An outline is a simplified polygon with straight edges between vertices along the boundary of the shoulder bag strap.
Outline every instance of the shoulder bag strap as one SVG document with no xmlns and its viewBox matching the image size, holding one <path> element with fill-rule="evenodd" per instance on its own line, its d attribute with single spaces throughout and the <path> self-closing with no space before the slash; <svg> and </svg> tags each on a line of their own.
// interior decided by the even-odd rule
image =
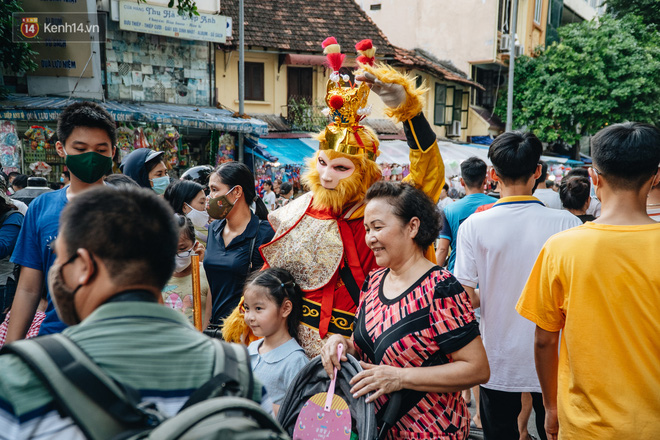
<svg viewBox="0 0 660 440">
<path fill-rule="evenodd" d="M 403 389 L 393 393 L 387 403 L 378 411 L 377 415 L 378 425 L 380 429 L 378 439 L 380 440 L 384 439 L 389 431 L 397 422 L 420 402 L 427 392 L 407 389 Z M 424 361 L 420 367 L 426 367 L 445 364 L 449 361 L 443 352 L 438 351 Z"/>
<path fill-rule="evenodd" d="M 192 393 L 181 409 L 181 411 L 197 403 L 214 397 L 227 396 L 237 396 L 251 399 L 254 385 L 251 370 L 246 362 L 249 362 L 249 357 L 245 348 L 236 344 L 224 343 L 216 339 L 210 339 L 215 346 L 216 358 L 214 370 L 214 376 Z M 240 350 L 245 352 L 243 359 L 239 359 L 236 353 Z"/>
<path fill-rule="evenodd" d="M 2 352 L 15 354 L 25 362 L 43 382 L 50 391 L 60 414 L 71 417 L 87 437 L 94 440 L 107 439 L 131 429 L 144 428 L 157 425 L 161 420 L 138 408 L 139 395 L 136 391 L 118 383 L 104 373 L 73 341 L 61 334 L 57 334 L 33 339 L 20 341 L 5 346 Z"/>
</svg>

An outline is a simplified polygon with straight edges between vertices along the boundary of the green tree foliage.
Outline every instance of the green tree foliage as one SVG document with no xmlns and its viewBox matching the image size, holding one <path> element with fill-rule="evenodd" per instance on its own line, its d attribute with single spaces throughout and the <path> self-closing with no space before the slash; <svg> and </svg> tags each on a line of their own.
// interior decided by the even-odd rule
<svg viewBox="0 0 660 440">
<path fill-rule="evenodd" d="M 535 58 L 521 56 L 516 62 L 514 89 L 514 127 L 525 127 L 546 142 L 562 141 L 574 145 L 582 136 L 594 134 L 606 125 L 630 120 L 655 123 L 660 122 L 660 34 L 649 30 L 639 17 L 631 15 L 619 19 L 606 15 L 598 22 L 594 21 L 568 25 L 560 28 L 560 42 L 540 50 Z M 501 95 L 496 111 L 500 117 L 506 117 L 506 92 Z"/>
<path fill-rule="evenodd" d="M 16 43 L 12 42 L 12 12 L 23 12 L 19 0 L 5 0 L 0 3 L 0 62 L 5 72 L 21 73 L 31 71 L 37 68 L 37 64 L 32 60 L 36 54 L 27 43 Z M 0 99 L 5 97 L 8 92 L 5 88 L 0 86 Z"/>
<path fill-rule="evenodd" d="M 645 23 L 655 25 L 656 29 L 660 29 L 660 1 L 656 0 L 606 0 L 605 2 L 608 12 L 620 17 L 631 14 L 640 16 Z"/>
</svg>

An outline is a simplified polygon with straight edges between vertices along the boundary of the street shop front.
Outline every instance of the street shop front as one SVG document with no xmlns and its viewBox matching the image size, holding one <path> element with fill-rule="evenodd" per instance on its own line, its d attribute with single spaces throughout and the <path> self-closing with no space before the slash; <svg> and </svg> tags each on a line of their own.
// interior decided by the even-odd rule
<svg viewBox="0 0 660 440">
<path fill-rule="evenodd" d="M 118 124 L 118 135 L 116 164 L 121 163 L 121 158 L 135 149 L 144 147 L 165 151 L 168 164 L 177 174 L 190 167 L 200 164 L 216 165 L 231 160 L 238 160 L 237 148 L 240 136 L 248 135 L 259 137 L 267 134 L 267 123 L 254 119 L 235 118 L 230 111 L 209 107 L 148 103 L 130 103 L 107 101 L 102 103 Z M 64 160 L 57 155 L 55 148 L 57 119 L 59 114 L 75 100 L 56 97 L 35 97 L 12 95 L 0 103 L 0 161 L 5 172 L 17 171 L 30 175 L 40 175 L 55 182 L 64 168 Z"/>
</svg>

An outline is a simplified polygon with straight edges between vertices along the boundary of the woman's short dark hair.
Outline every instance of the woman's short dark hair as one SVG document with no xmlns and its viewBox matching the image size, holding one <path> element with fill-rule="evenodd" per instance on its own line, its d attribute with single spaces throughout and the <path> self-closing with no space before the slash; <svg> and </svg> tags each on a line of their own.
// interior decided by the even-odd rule
<svg viewBox="0 0 660 440">
<path fill-rule="evenodd" d="M 196 239 L 194 227 L 190 219 L 184 215 L 177 213 L 176 212 L 175 216 L 177 224 L 179 227 L 180 234 L 184 233 L 183 234 L 194 243 Z"/>
<path fill-rule="evenodd" d="M 270 296 L 278 307 L 281 307 L 285 299 L 289 299 L 292 304 L 292 310 L 287 319 L 287 325 L 289 333 L 293 338 L 298 339 L 298 329 L 300 321 L 302 317 L 302 300 L 303 296 L 302 291 L 288 270 L 281 268 L 268 268 L 268 269 L 253 272 L 247 279 L 244 286 L 246 288 L 251 285 L 263 287 L 267 289 Z"/>
<path fill-rule="evenodd" d="M 254 177 L 251 171 L 245 164 L 237 162 L 227 162 L 218 166 L 214 171 L 218 176 L 223 184 L 231 188 L 235 186 L 241 186 L 244 194 L 246 203 L 250 206 L 254 201 L 255 205 L 255 214 L 262 220 L 267 220 L 268 210 L 262 200 L 256 194 Z"/>
<path fill-rule="evenodd" d="M 166 189 L 164 195 L 165 200 L 170 204 L 175 212 L 179 214 L 183 214 L 183 208 L 184 204 L 190 204 L 198 194 L 204 190 L 203 186 L 191 180 L 177 180 L 170 183 Z"/>
<path fill-rule="evenodd" d="M 267 180 L 263 182 L 264 187 L 266 185 L 268 185 L 271 189 L 273 188 L 273 184 L 271 180 Z"/>
<path fill-rule="evenodd" d="M 419 230 L 414 240 L 418 247 L 424 251 L 434 242 L 440 232 L 442 217 L 436 205 L 430 197 L 420 190 L 409 184 L 384 181 L 378 181 L 371 186 L 367 192 L 365 198 L 366 202 L 376 199 L 386 199 L 394 209 L 394 213 L 404 224 L 408 224 L 413 217 L 417 217 L 420 221 Z"/>
<path fill-rule="evenodd" d="M 559 194 L 563 207 L 567 209 L 581 210 L 585 205 L 590 195 L 590 183 L 589 179 L 575 175 L 562 179 L 559 189 Z"/>
</svg>

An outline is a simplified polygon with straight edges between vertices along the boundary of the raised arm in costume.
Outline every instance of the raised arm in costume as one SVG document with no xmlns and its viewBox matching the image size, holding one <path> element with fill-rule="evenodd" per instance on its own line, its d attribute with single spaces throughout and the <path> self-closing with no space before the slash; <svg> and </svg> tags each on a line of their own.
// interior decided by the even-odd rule
<svg viewBox="0 0 660 440">
<path fill-rule="evenodd" d="M 273 241 L 260 247 L 266 266 L 285 268 L 291 272 L 305 294 L 299 341 L 309 357 L 318 355 L 323 344 L 322 339 L 333 333 L 351 336 L 353 329 L 353 321 L 360 290 L 368 274 L 377 267 L 373 254 L 366 244 L 363 221 L 365 193 L 370 186 L 382 177 L 376 161 L 379 143 L 374 132 L 359 123 L 368 115 L 367 100 L 371 87 L 389 107 L 386 113 L 398 122 L 402 122 L 410 150 L 410 173 L 404 180 L 420 188 L 436 201 L 444 185 L 444 167 L 434 133 L 422 113 L 424 90 L 416 89 L 414 79 L 384 65 L 373 66 L 375 49 L 367 39 L 356 46 L 361 55 L 358 59 L 362 70 L 356 78 L 364 80 L 359 84 L 350 84 L 348 77 L 338 73 L 344 58 L 335 39 L 331 37 L 323 45 L 333 72 L 327 85 L 326 101 L 332 121 L 319 136 L 320 149 L 309 162 L 304 179 L 311 191 L 270 214 L 269 219 L 276 232 Z M 238 308 L 225 323 L 223 334 L 228 341 L 247 340 L 251 337 Z M 434 258 L 433 249 L 427 257 Z"/>
</svg>

